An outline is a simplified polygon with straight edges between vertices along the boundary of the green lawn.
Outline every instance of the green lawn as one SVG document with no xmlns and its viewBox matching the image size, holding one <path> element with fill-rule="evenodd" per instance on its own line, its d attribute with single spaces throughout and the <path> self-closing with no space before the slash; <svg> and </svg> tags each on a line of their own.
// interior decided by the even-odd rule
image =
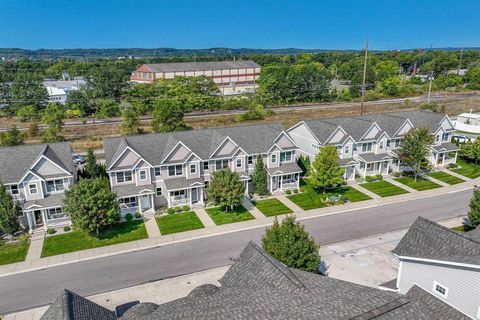
<svg viewBox="0 0 480 320">
<path fill-rule="evenodd" d="M 21 262 L 25 260 L 28 251 L 29 245 L 29 241 L 21 241 L 17 243 L 0 245 L 0 265 L 3 265 L 12 263 Z"/>
<path fill-rule="evenodd" d="M 241 205 L 234 208 L 233 212 L 229 211 L 227 212 L 218 207 L 214 208 L 206 209 L 207 212 L 212 219 L 216 223 L 214 224 L 220 225 L 238 222 L 254 219 L 250 212 Z"/>
<path fill-rule="evenodd" d="M 99 237 L 91 236 L 84 232 L 79 230 L 72 231 L 64 234 L 54 236 L 46 237 L 42 250 L 41 256 L 45 257 L 88 249 L 111 245 L 131 241 L 148 238 L 148 236 L 143 220 L 134 220 L 132 221 L 113 225 L 113 226 L 100 234 Z"/>
<path fill-rule="evenodd" d="M 450 185 L 452 185 L 464 182 L 466 181 L 464 180 L 449 174 L 442 171 L 436 171 L 438 172 L 433 172 L 428 175 L 430 176 L 441 181 L 446 183 Z"/>
<path fill-rule="evenodd" d="M 399 182 L 418 191 L 422 191 L 425 190 L 439 188 L 443 186 L 424 178 L 417 177 L 417 182 L 416 180 L 415 182 L 414 177 L 407 176 L 409 177 L 403 177 L 394 179 L 394 180 Z"/>
<path fill-rule="evenodd" d="M 308 210 L 312 209 L 325 207 L 327 206 L 326 199 L 332 196 L 342 196 L 347 198 L 351 202 L 355 202 L 367 200 L 372 198 L 359 191 L 351 187 L 341 187 L 334 190 L 330 190 L 324 194 L 320 192 L 315 191 L 308 187 L 305 187 L 308 191 L 301 193 L 292 195 L 288 197 L 291 201 L 295 203 L 304 210 Z"/>
<path fill-rule="evenodd" d="M 382 181 L 377 181 L 366 183 L 361 184 L 359 185 L 370 191 L 382 197 L 386 197 L 391 196 L 408 193 L 409 192 L 405 190 L 386 181 L 380 180 Z"/>
<path fill-rule="evenodd" d="M 456 231 L 463 232 L 468 232 L 475 229 L 473 228 L 475 227 L 473 227 L 466 225 L 460 225 L 462 226 L 452 227 L 451 229 Z"/>
<path fill-rule="evenodd" d="M 457 164 L 461 166 L 461 168 L 453 169 L 451 170 L 454 172 L 473 179 L 479 177 L 480 175 L 480 166 L 472 163 L 466 162 L 466 161 L 462 159 L 457 159 Z"/>
<path fill-rule="evenodd" d="M 262 200 L 254 201 L 253 203 L 264 215 L 268 217 L 273 216 L 292 213 L 293 211 L 280 201 L 281 200 L 275 199 L 264 199 L 266 200 Z"/>
<path fill-rule="evenodd" d="M 180 213 L 170 215 L 166 215 L 155 219 L 156 220 L 162 235 L 166 234 L 170 234 L 180 232 L 191 230 L 204 228 L 204 226 L 200 220 L 197 216 L 192 210 L 188 212 Z"/>
</svg>

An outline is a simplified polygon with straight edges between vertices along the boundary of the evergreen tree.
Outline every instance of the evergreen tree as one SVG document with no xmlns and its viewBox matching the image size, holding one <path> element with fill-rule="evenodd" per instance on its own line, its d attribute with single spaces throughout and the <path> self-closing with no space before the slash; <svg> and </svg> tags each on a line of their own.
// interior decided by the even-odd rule
<svg viewBox="0 0 480 320">
<path fill-rule="evenodd" d="M 242 200 L 244 196 L 245 188 L 243 182 L 241 182 L 238 174 L 227 169 L 216 171 L 212 174 L 212 179 L 209 184 L 208 193 L 209 197 L 215 205 L 219 206 L 222 208 L 233 210 L 234 207 L 240 205 Z"/>
<path fill-rule="evenodd" d="M 289 267 L 315 273 L 320 273 L 319 269 L 321 265 L 321 258 L 319 254 L 319 250 L 320 246 L 316 243 L 314 239 L 304 228 L 304 226 L 297 222 L 293 216 L 287 216 L 280 225 L 276 217 L 273 226 L 267 227 L 266 232 L 262 238 L 262 245 L 263 249 L 277 260 Z"/>
<path fill-rule="evenodd" d="M 100 174 L 100 169 L 98 163 L 97 165 L 97 160 L 95 155 L 93 149 L 89 148 L 87 151 L 87 155 L 85 165 L 83 168 L 83 177 L 86 178 L 98 178 Z"/>
<path fill-rule="evenodd" d="M 302 174 L 303 176 L 307 176 L 310 174 L 311 168 L 310 158 L 307 156 L 302 155 L 298 158 L 297 163 L 302 170 Z"/>
<path fill-rule="evenodd" d="M 328 145 L 321 148 L 319 152 L 316 156 L 312 166 L 309 182 L 312 187 L 316 189 L 322 189 L 325 194 L 326 189 L 338 186 L 343 184 L 344 180 L 343 176 L 344 172 L 344 168 L 339 167 L 339 159 L 337 151 L 335 147 L 336 146 Z"/>
<path fill-rule="evenodd" d="M 121 131 L 123 135 L 132 135 L 136 134 L 141 133 L 140 120 L 138 115 L 134 108 L 134 107 L 129 104 L 123 109 L 122 114 L 123 120 L 122 124 Z"/>
<path fill-rule="evenodd" d="M 480 225 L 480 189 L 475 188 L 473 192 L 473 196 L 470 201 L 469 205 L 470 209 L 468 213 L 468 218 L 470 221 L 472 225 L 476 227 Z"/>
<path fill-rule="evenodd" d="M 5 186 L 0 182 L 0 231 L 8 235 L 12 235 L 20 229 L 18 218 L 21 212 L 21 208 L 18 204 L 14 202 L 12 197 L 7 191 Z"/>
<path fill-rule="evenodd" d="M 256 158 L 256 162 L 255 169 L 252 175 L 252 182 L 255 187 L 255 191 L 258 195 L 263 196 L 268 194 L 268 173 L 264 164 L 262 156 L 259 154 Z"/>
<path fill-rule="evenodd" d="M 108 180 L 103 178 L 97 178 L 95 179 L 83 179 L 74 185 L 70 190 L 66 191 L 65 204 L 65 211 L 69 213 L 73 226 L 81 229 L 91 234 L 96 233 L 97 235 L 108 226 L 112 224 L 117 220 L 120 213 L 120 208 L 116 198 L 116 194 L 111 191 Z"/>
<path fill-rule="evenodd" d="M 17 126 L 13 126 L 11 129 L 4 133 L 0 133 L 0 146 L 15 146 L 24 144 L 24 133 L 20 132 L 16 127 Z"/>
<path fill-rule="evenodd" d="M 416 182 L 418 175 L 422 170 L 426 170 L 429 167 L 427 157 L 429 154 L 429 147 L 433 142 L 433 138 L 428 129 L 426 128 L 417 128 L 405 135 L 403 142 L 400 148 L 401 158 L 402 162 L 408 166 L 414 171 L 414 176 Z"/>
</svg>

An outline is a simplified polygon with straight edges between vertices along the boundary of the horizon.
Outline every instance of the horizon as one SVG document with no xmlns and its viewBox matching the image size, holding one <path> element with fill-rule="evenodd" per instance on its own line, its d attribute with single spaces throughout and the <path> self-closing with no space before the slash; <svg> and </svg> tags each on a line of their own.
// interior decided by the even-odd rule
<svg viewBox="0 0 480 320">
<path fill-rule="evenodd" d="M 5 0 L 0 2 L 0 47 L 28 50 L 105 49 L 146 49 L 175 48 L 181 50 L 200 48 L 238 48 L 274 50 L 289 48 L 300 48 L 306 50 L 361 50 L 368 36 L 370 50 L 406 50 L 418 48 L 461 48 L 480 46 L 480 34 L 471 30 L 479 30 L 480 22 L 476 15 L 480 10 L 480 3 L 475 1 L 464 1 L 460 4 L 445 0 L 419 2 L 412 0 L 383 2 L 352 0 L 347 7 L 342 0 L 320 1 L 306 0 L 293 3 L 287 0 L 244 1 L 241 6 L 232 1 L 211 0 L 206 4 L 200 1 L 187 0 L 180 3 L 172 0 L 157 1 L 146 0 L 140 4 L 131 0 L 122 1 L 106 0 L 99 3 L 92 0 L 62 3 L 54 0 L 35 1 L 31 0 L 19 1 Z"/>
</svg>

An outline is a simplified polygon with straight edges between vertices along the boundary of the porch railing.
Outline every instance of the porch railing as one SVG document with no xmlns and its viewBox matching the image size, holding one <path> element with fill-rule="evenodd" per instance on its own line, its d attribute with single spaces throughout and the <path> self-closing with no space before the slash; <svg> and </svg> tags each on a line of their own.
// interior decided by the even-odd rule
<svg viewBox="0 0 480 320">
<path fill-rule="evenodd" d="M 175 197 L 171 197 L 170 200 L 171 206 L 176 207 L 176 206 L 189 205 L 190 203 L 189 198 L 184 197 L 184 198 Z"/>
<path fill-rule="evenodd" d="M 283 182 L 281 186 L 282 189 L 284 190 L 288 190 L 297 189 L 297 182 L 295 181 L 291 181 L 293 182 Z"/>
</svg>

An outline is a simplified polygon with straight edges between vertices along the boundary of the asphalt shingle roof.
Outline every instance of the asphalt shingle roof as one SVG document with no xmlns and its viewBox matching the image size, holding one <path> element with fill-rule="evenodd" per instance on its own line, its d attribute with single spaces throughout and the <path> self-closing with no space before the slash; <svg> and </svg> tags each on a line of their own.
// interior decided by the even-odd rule
<svg viewBox="0 0 480 320">
<path fill-rule="evenodd" d="M 72 150 L 70 144 L 67 142 L 62 142 L 58 143 L 33 145 L 26 145 L 0 148 L 0 181 L 3 183 L 13 183 L 18 182 L 24 175 L 41 156 L 44 155 L 59 166 L 72 174 L 76 171 L 75 170 L 72 159 Z"/>
<path fill-rule="evenodd" d="M 191 62 L 171 63 L 145 64 L 149 69 L 154 72 L 177 72 L 200 71 L 206 71 L 228 69 L 260 68 L 260 65 L 254 62 L 249 60 L 245 61 L 240 60 L 238 61 L 222 61 L 200 62 Z"/>
<path fill-rule="evenodd" d="M 155 188 L 154 188 L 153 184 L 139 185 L 138 186 L 134 184 L 126 184 L 124 185 L 116 185 L 112 186 L 112 190 L 117 196 L 118 197 L 130 197 L 134 195 L 144 194 L 148 194 L 154 192 Z"/>
<path fill-rule="evenodd" d="M 480 240 L 466 236 L 466 234 L 452 230 L 422 217 L 418 217 L 406 234 L 392 252 L 398 256 L 402 256 L 454 262 L 478 265 L 480 265 Z"/>
<path fill-rule="evenodd" d="M 173 132 L 141 135 L 104 139 L 104 148 L 107 167 L 111 165 L 112 163 L 124 150 L 128 146 L 137 152 L 147 161 L 154 166 L 159 165 L 180 141 L 195 154 L 202 159 L 208 159 L 212 154 L 221 144 L 228 135 L 239 147 L 249 154 L 253 154 L 266 153 L 273 145 L 275 140 L 283 130 L 283 127 L 277 123 L 268 124 L 240 126 Z"/>
<path fill-rule="evenodd" d="M 450 142 L 444 142 L 443 144 L 437 145 L 432 146 L 432 150 L 433 149 L 437 152 L 449 152 L 456 151 L 460 150 L 459 147 L 454 144 Z"/>
</svg>

